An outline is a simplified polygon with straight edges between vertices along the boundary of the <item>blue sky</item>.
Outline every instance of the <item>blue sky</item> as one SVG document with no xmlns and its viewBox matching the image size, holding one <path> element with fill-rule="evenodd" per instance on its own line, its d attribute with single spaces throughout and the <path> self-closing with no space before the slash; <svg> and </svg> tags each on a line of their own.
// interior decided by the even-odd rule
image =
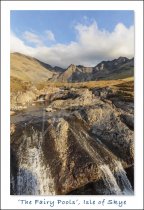
<svg viewBox="0 0 144 210">
<path fill-rule="evenodd" d="M 30 11 L 12 11 L 11 14 L 11 30 L 17 34 L 19 37 L 25 31 L 31 31 L 37 33 L 39 36 L 43 31 L 47 30 L 51 30 L 54 33 L 57 40 L 57 42 L 66 43 L 72 41 L 70 40 L 75 40 L 75 33 L 73 29 L 74 25 L 77 23 L 89 24 L 94 20 L 96 20 L 97 24 L 100 29 L 104 29 L 110 31 L 110 32 L 114 29 L 115 25 L 119 23 L 120 22 L 124 24 L 124 25 L 128 27 L 134 24 L 134 15 L 133 11 L 36 11 L 32 10 Z"/>
<path fill-rule="evenodd" d="M 107 37 L 109 37 L 109 41 L 112 42 L 110 37 L 116 30 L 118 28 L 116 36 L 120 33 L 129 33 L 130 28 L 134 25 L 134 11 L 99 11 L 86 11 L 82 10 L 76 11 L 59 11 L 61 10 L 53 11 L 38 11 L 30 10 L 24 11 L 11 11 L 11 32 L 13 40 L 17 41 L 16 46 L 18 48 L 18 40 L 21 47 L 21 50 L 15 49 L 12 51 L 17 51 L 26 52 L 26 48 L 32 55 L 44 61 L 54 65 L 54 62 L 52 58 L 47 60 L 37 56 L 39 53 L 35 51 L 39 49 L 47 50 L 47 56 L 49 56 L 50 50 L 54 55 L 54 51 L 58 50 L 58 48 L 61 44 L 64 48 L 69 48 L 73 45 L 78 44 L 78 51 L 80 47 L 84 48 L 82 42 L 86 41 L 91 46 L 90 39 L 94 42 L 101 38 L 100 37 L 102 34 L 103 39 L 108 42 Z M 115 56 L 102 56 L 102 51 L 98 56 L 96 52 L 96 55 L 90 56 L 94 50 L 92 48 L 92 52 L 88 52 L 88 57 L 98 57 L 95 62 L 96 64 L 100 59 L 104 59 L 113 57 Z M 86 64 L 90 65 L 94 65 L 94 60 L 86 63 Z M 60 61 L 55 63 L 58 64 L 62 63 L 64 61 Z M 87 56 L 83 55 L 83 60 Z M 76 60 L 76 63 L 80 62 L 80 60 Z M 86 32 L 89 35 L 86 38 Z M 124 55 L 126 54 L 127 48 L 124 53 Z M 23 44 L 23 51 L 22 49 Z"/>
</svg>

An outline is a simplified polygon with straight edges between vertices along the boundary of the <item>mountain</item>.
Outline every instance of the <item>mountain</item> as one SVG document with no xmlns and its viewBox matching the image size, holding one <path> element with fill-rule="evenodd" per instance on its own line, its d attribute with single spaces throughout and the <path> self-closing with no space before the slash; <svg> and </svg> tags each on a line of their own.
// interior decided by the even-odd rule
<svg viewBox="0 0 144 210">
<path fill-rule="evenodd" d="M 130 59 L 129 59 L 125 57 L 120 57 L 117 59 L 115 59 L 111 61 L 103 61 L 96 66 L 95 65 L 94 70 L 93 72 L 96 79 L 121 79 L 133 76 L 134 74 L 134 58 Z"/>
<path fill-rule="evenodd" d="M 111 61 L 103 61 L 100 63 L 95 67 L 95 71 L 107 70 L 116 69 L 117 69 L 121 67 L 121 65 L 125 64 L 129 62 L 129 59 L 124 57 L 120 57 L 117 59 L 115 59 Z"/>
<path fill-rule="evenodd" d="M 71 64 L 65 71 L 55 77 L 52 78 L 52 81 L 70 82 L 81 82 L 86 81 L 91 79 L 91 76 L 93 69 L 92 67 L 88 67 L 80 66 L 82 65 L 77 66 L 73 64 Z"/>
<path fill-rule="evenodd" d="M 94 67 L 86 67 L 79 65 L 78 66 L 71 64 L 66 70 L 56 77 L 54 77 L 53 76 L 52 81 L 67 82 L 80 82 L 89 81 L 111 79 L 121 79 L 133 76 L 134 72 L 134 58 L 130 59 L 124 57 L 120 57 L 117 59 L 115 59 L 111 61 L 103 61 Z"/>
<path fill-rule="evenodd" d="M 134 72 L 134 58 L 130 59 L 129 59 L 125 57 L 120 57 L 111 61 L 103 61 L 93 67 L 87 67 L 80 65 L 76 65 L 72 64 L 66 69 L 57 66 L 53 67 L 50 65 L 42 62 L 35 58 L 18 53 L 12 53 L 11 56 L 11 76 L 12 86 L 14 82 L 20 86 L 20 82 L 24 81 L 25 82 L 30 82 L 35 84 L 40 83 L 44 81 L 57 82 L 83 82 L 87 81 L 108 80 L 121 79 L 133 76 Z"/>
</svg>

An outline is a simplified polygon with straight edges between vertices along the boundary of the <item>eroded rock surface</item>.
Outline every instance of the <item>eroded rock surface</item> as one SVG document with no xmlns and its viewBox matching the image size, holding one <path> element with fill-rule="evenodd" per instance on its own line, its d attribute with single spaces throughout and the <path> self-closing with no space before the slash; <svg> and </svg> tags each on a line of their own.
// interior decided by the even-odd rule
<svg viewBox="0 0 144 210">
<path fill-rule="evenodd" d="M 12 125 L 11 130 L 11 194 L 40 195 L 82 194 L 132 194 L 133 190 L 129 179 L 131 180 L 125 170 L 130 167 L 133 167 L 134 151 L 134 139 L 133 132 L 134 128 L 133 111 L 133 101 L 125 100 L 117 96 L 117 92 L 109 88 L 100 89 L 92 88 L 71 88 L 73 89 L 63 90 L 58 89 L 52 92 L 45 91 L 46 99 L 48 102 L 47 106 L 42 108 L 40 115 L 34 115 L 34 112 L 30 111 L 25 112 L 22 119 L 17 116 L 11 116 L 11 121 Z"/>
</svg>

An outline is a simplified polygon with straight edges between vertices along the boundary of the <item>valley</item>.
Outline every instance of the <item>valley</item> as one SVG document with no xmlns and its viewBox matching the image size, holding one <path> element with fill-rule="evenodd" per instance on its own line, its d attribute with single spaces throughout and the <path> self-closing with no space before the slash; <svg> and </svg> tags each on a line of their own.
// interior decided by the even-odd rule
<svg viewBox="0 0 144 210">
<path fill-rule="evenodd" d="M 134 59 L 129 59 L 121 57 L 112 61 L 103 62 L 94 67 L 87 67 L 71 65 L 66 69 L 52 67 L 37 60 L 21 54 L 16 53 L 11 55 L 11 102 L 10 106 L 11 122 L 11 137 L 10 141 L 11 147 L 11 194 L 14 195 L 134 195 L 134 72 Z"/>
</svg>

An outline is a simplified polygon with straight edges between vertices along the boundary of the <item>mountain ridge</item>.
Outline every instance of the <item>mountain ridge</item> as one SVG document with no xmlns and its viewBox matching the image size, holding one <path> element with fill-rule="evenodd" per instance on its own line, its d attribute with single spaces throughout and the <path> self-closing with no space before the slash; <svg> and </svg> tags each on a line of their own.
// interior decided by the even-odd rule
<svg viewBox="0 0 144 210">
<path fill-rule="evenodd" d="M 70 64 L 66 69 L 60 68 L 62 67 L 56 66 L 52 67 L 52 66 L 37 59 L 33 57 L 29 56 L 19 53 L 11 53 L 11 76 L 21 80 L 28 81 L 30 81 L 34 83 L 37 83 L 41 81 L 62 82 L 77 82 L 92 81 L 110 79 L 121 79 L 133 76 L 134 66 L 134 58 L 129 59 L 129 58 L 124 57 L 120 57 L 116 59 L 106 61 L 102 61 L 95 66 L 93 67 L 86 67 L 82 65 L 80 65 Z"/>
</svg>

